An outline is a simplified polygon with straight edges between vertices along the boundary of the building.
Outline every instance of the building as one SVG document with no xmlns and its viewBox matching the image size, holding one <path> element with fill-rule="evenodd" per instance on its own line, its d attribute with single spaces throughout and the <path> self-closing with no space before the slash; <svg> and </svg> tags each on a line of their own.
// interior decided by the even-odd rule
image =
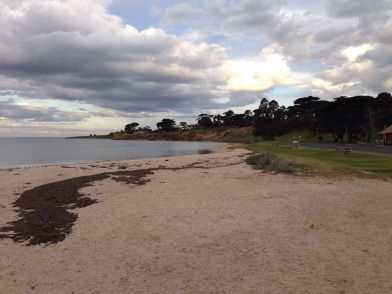
<svg viewBox="0 0 392 294">
<path fill-rule="evenodd" d="M 381 132 L 380 133 L 382 136 L 382 138 L 384 145 L 392 145 L 392 125 L 388 127 L 387 127 Z"/>
</svg>

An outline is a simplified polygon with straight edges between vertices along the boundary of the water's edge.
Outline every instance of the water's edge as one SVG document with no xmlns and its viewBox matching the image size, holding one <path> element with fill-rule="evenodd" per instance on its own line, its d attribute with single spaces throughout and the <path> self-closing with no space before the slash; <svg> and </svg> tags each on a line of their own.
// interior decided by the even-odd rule
<svg viewBox="0 0 392 294">
<path fill-rule="evenodd" d="M 0 170 L 20 169 L 62 165 L 68 165 L 139 159 L 148 158 L 171 157 L 175 156 L 199 154 L 206 150 L 215 151 L 228 143 L 206 142 L 156 141 L 123 141 L 101 140 L 69 140 L 61 138 L 0 138 Z"/>
</svg>

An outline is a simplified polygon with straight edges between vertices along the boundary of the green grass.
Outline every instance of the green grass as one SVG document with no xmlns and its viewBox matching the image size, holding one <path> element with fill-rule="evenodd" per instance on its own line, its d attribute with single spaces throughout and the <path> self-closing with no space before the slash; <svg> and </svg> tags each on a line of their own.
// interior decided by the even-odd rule
<svg viewBox="0 0 392 294">
<path fill-rule="evenodd" d="M 278 156 L 292 163 L 306 171 L 313 172 L 323 175 L 348 175 L 370 177 L 376 177 L 383 176 L 392 177 L 392 156 L 388 155 L 377 154 L 358 152 L 352 152 L 348 154 L 338 151 L 326 149 L 310 148 L 293 148 L 284 146 L 280 147 L 274 146 L 270 144 L 249 144 L 248 148 L 259 153 L 264 152 L 269 152 Z"/>
<path fill-rule="evenodd" d="M 290 142 L 294 140 L 298 140 L 304 143 L 320 143 L 320 142 L 316 134 L 307 130 L 296 130 L 298 131 L 293 131 L 287 134 L 274 138 L 274 141 L 281 142 Z M 323 138 L 323 143 L 332 143 L 334 142 L 333 138 L 331 134 L 327 134 L 321 133 L 317 134 Z"/>
<path fill-rule="evenodd" d="M 296 130 L 284 135 L 274 138 L 273 141 L 278 142 L 290 142 L 294 140 L 297 140 L 304 143 L 335 143 L 333 136 L 329 133 L 321 133 L 317 134 L 308 130 Z M 374 142 L 375 140 L 380 139 L 379 131 L 375 131 L 377 132 L 374 132 L 370 140 L 370 142 Z M 363 138 L 359 141 L 361 141 L 365 142 L 367 138 Z M 322 141 L 318 140 L 320 135 L 323 139 Z M 344 135 L 344 140 L 346 143 L 346 138 Z"/>
</svg>

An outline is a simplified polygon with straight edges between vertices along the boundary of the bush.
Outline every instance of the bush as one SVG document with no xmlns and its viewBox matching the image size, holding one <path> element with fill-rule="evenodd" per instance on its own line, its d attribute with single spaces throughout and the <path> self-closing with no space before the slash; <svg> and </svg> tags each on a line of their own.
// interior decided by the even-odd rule
<svg viewBox="0 0 392 294">
<path fill-rule="evenodd" d="M 295 167 L 289 163 L 270 153 L 263 153 L 259 154 L 253 155 L 246 159 L 246 163 L 253 166 L 253 168 L 258 169 L 260 169 L 266 171 L 274 171 L 279 172 L 292 173 L 296 171 Z"/>
<path fill-rule="evenodd" d="M 246 144 L 251 144 L 255 143 L 255 138 L 253 136 L 249 136 L 244 139 L 244 140 Z"/>
<path fill-rule="evenodd" d="M 208 149 L 200 149 L 198 153 L 202 155 L 203 154 L 209 154 L 213 153 L 213 151 Z"/>
</svg>

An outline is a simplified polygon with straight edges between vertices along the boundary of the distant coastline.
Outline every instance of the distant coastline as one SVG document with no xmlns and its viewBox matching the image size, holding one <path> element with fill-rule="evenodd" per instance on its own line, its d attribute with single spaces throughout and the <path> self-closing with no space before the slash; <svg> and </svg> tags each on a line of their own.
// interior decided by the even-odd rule
<svg viewBox="0 0 392 294">
<path fill-rule="evenodd" d="M 254 143 L 254 136 L 252 135 L 253 129 L 252 127 L 237 128 L 221 127 L 222 128 L 208 129 L 202 129 L 180 130 L 171 131 L 149 132 L 136 132 L 132 134 L 128 134 L 124 132 L 117 132 L 105 135 L 76 136 L 72 137 L 68 137 L 65 139 L 100 139 L 123 140 L 135 140 L 158 141 L 186 141 L 215 142 L 238 143 Z"/>
<path fill-rule="evenodd" d="M 112 136 L 110 135 L 91 135 L 89 136 L 75 136 L 67 137 L 64 139 L 112 139 Z"/>
</svg>

